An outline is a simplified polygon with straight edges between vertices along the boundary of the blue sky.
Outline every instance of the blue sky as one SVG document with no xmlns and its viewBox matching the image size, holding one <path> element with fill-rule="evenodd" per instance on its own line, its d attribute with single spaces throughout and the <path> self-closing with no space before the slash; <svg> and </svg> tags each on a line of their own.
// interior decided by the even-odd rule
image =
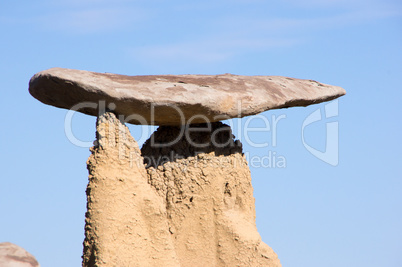
<svg viewBox="0 0 402 267">
<path fill-rule="evenodd" d="M 402 24 L 402 3 L 389 0 L 273 1 L 139 1 L 75 0 L 39 1 L 1 1 L 0 6 L 0 29 L 1 33 L 0 66 L 1 113 L 0 150 L 1 173 L 0 186 L 0 242 L 7 241 L 20 245 L 35 255 L 42 266 L 80 266 L 84 234 L 85 192 L 87 181 L 86 161 L 90 150 L 72 144 L 65 135 L 64 122 L 67 111 L 44 105 L 30 96 L 27 89 L 30 77 L 39 71 L 53 67 L 61 67 L 132 75 L 149 74 L 207 74 L 230 73 L 245 75 L 278 75 L 309 79 L 344 87 L 348 94 L 338 100 L 338 116 L 319 121 L 306 127 L 304 132 L 305 142 L 318 150 L 325 151 L 327 123 L 337 122 L 339 126 L 339 164 L 332 166 L 315 157 L 302 145 L 302 123 L 319 108 L 324 115 L 325 103 L 308 107 L 264 112 L 263 116 L 271 122 L 273 116 L 287 116 L 277 124 L 276 146 L 272 145 L 273 131 L 251 133 L 250 138 L 256 142 L 269 142 L 270 146 L 255 148 L 240 135 L 245 151 L 252 157 L 283 156 L 287 167 L 251 167 L 257 213 L 257 226 L 264 241 L 275 250 L 284 266 L 308 267 L 337 266 L 401 266 L 402 214 L 401 122 Z M 72 126 L 75 135 L 82 140 L 91 141 L 95 136 L 95 118 L 76 113 Z M 141 139 L 139 126 L 129 126 L 136 139 Z M 251 122 L 252 127 L 261 127 L 263 119 Z M 244 126 L 246 118 L 232 122 Z"/>
</svg>

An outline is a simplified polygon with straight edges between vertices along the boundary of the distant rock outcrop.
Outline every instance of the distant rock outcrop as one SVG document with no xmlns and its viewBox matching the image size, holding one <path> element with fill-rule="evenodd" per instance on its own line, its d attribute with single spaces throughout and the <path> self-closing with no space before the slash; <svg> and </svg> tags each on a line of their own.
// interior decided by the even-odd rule
<svg viewBox="0 0 402 267">
<path fill-rule="evenodd" d="M 39 263 L 37 261 L 33 255 L 32 255 L 24 249 L 14 244 L 7 242 L 2 242 L 4 243 L 0 243 L 0 266 L 3 267 L 40 267 Z"/>
</svg>

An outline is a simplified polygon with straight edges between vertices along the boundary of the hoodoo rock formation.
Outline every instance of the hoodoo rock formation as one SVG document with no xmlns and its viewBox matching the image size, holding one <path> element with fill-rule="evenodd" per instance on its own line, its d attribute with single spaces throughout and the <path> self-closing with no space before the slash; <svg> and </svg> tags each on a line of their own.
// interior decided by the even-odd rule
<svg viewBox="0 0 402 267">
<path fill-rule="evenodd" d="M 274 76 L 198 75 L 128 76 L 55 68 L 35 74 L 31 79 L 29 90 L 34 97 L 44 103 L 97 116 L 96 140 L 87 163 L 89 173 L 83 266 L 263 266 L 276 267 L 281 266 L 277 255 L 262 241 L 255 224 L 255 208 L 250 173 L 247 162 L 243 154 L 241 141 L 235 139 L 229 126 L 224 124 L 220 120 L 251 115 L 270 109 L 307 105 L 332 100 L 346 93 L 342 88 L 323 84 L 313 81 Z M 161 125 L 140 149 L 124 123 Z"/>
</svg>

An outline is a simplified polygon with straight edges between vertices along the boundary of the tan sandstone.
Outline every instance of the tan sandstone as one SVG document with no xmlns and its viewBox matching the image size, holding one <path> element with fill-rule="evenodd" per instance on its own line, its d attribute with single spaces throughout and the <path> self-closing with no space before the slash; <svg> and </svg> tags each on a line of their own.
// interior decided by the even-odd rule
<svg viewBox="0 0 402 267">
<path fill-rule="evenodd" d="M 189 135 L 196 143 L 190 145 L 187 138 L 181 138 L 168 147 L 158 146 L 176 138 L 180 127 L 160 127 L 143 146 L 141 156 L 137 145 L 125 125 L 109 112 L 98 117 L 97 130 L 97 142 L 88 161 L 89 181 L 87 192 L 88 198 L 88 211 L 86 215 L 86 238 L 84 244 L 83 266 L 281 266 L 276 254 L 262 241 L 255 224 L 255 208 L 249 168 L 241 150 L 240 141 L 234 141 L 229 127 L 219 122 L 212 124 L 210 131 L 193 131 Z"/>
<path fill-rule="evenodd" d="M 147 173 L 142 162 L 138 145 L 125 126 L 111 113 L 107 113 L 98 118 L 97 125 L 97 138 L 96 145 L 91 149 L 92 153 L 87 163 L 89 172 L 89 181 L 87 189 L 87 206 L 84 247 L 83 266 L 179 266 L 179 262 L 168 227 L 166 207 L 164 201 L 148 183 Z"/>
</svg>

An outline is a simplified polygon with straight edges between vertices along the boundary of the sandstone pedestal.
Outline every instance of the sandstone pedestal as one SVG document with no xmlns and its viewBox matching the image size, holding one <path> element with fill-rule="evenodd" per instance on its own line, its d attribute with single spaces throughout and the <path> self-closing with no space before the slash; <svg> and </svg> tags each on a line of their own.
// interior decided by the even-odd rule
<svg viewBox="0 0 402 267">
<path fill-rule="evenodd" d="M 88 200 L 88 209 L 86 220 L 83 265 L 90 266 L 280 266 L 277 256 L 272 249 L 262 242 L 255 225 L 255 208 L 250 173 L 239 141 L 234 141 L 229 127 L 219 122 L 213 123 L 209 130 L 205 125 L 193 126 L 191 133 L 180 136 L 180 127 L 163 126 L 158 129 L 144 145 L 141 156 L 138 146 L 125 125 L 112 113 L 107 112 L 98 118 L 96 145 L 91 149 L 92 153 L 88 161 L 89 181 L 87 192 Z"/>
</svg>

